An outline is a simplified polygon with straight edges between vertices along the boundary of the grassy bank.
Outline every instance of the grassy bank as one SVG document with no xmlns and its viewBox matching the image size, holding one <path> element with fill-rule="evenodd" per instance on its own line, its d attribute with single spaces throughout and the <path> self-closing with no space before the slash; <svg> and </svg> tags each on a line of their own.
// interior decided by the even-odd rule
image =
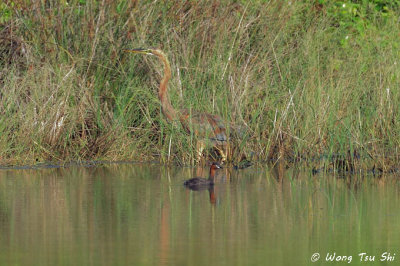
<svg viewBox="0 0 400 266">
<path fill-rule="evenodd" d="M 347 1 L 341 2 L 323 1 L 120 1 L 97 1 L 43 2 L 31 4 L 20 0 L 1 4 L 0 70 L 0 164 L 29 164 L 46 161 L 91 160 L 154 160 L 192 163 L 195 156 L 195 140 L 184 132 L 179 125 L 170 125 L 160 111 L 157 91 L 162 72 L 161 64 L 155 58 L 123 53 L 124 49 L 138 47 L 160 47 L 169 57 L 173 71 L 169 89 L 172 106 L 214 113 L 243 130 L 244 136 L 235 142 L 234 162 L 245 156 L 261 161 L 283 158 L 296 161 L 308 159 L 312 164 L 328 163 L 352 167 L 359 157 L 361 166 L 390 170 L 399 161 L 400 103 L 399 93 L 400 34 L 398 5 L 377 1 Z"/>
</svg>

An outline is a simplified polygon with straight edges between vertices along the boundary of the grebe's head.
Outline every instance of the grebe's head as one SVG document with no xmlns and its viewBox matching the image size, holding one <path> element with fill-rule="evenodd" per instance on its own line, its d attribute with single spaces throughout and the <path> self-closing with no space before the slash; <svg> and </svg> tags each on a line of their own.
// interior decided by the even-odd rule
<svg viewBox="0 0 400 266">
<path fill-rule="evenodd" d="M 218 163 L 214 162 L 213 164 L 212 162 L 211 168 L 214 169 L 221 169 L 222 168 Z"/>
</svg>

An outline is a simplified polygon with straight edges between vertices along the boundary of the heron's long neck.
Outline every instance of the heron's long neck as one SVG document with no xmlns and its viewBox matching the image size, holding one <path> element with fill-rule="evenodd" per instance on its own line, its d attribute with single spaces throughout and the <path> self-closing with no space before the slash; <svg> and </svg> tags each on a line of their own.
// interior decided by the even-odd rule
<svg viewBox="0 0 400 266">
<path fill-rule="evenodd" d="M 168 92 L 167 88 L 168 82 L 171 76 L 171 72 L 170 65 L 167 58 L 166 57 L 163 53 L 159 52 L 158 51 L 157 55 L 164 65 L 164 75 L 160 83 L 159 90 L 159 98 L 161 103 L 162 109 L 163 114 L 167 117 L 168 120 L 172 121 L 176 119 L 177 117 L 177 112 L 173 107 L 168 97 Z"/>
</svg>

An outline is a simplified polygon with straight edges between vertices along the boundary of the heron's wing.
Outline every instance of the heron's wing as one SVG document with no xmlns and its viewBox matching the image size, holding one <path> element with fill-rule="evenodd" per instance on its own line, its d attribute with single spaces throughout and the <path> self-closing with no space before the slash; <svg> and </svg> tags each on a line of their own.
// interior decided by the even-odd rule
<svg viewBox="0 0 400 266">
<path fill-rule="evenodd" d="M 211 140 L 223 142 L 227 141 L 226 132 L 225 126 L 222 119 L 218 116 L 205 113 L 195 113 L 190 116 L 187 111 L 183 111 L 180 120 L 185 129 L 190 133 L 192 133 L 201 138 L 207 138 Z"/>
</svg>

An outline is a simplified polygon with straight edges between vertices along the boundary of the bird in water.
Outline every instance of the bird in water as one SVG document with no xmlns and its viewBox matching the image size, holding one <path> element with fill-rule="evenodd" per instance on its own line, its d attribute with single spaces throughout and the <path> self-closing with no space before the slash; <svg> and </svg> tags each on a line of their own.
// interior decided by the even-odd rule
<svg viewBox="0 0 400 266">
<path fill-rule="evenodd" d="M 221 166 L 217 163 L 213 163 L 210 168 L 209 176 L 207 179 L 205 178 L 196 177 L 185 181 L 184 184 L 184 186 L 190 189 L 195 190 L 200 190 L 210 188 L 214 185 L 214 181 L 215 173 L 216 170 L 221 168 Z"/>
<path fill-rule="evenodd" d="M 172 106 L 168 96 L 167 86 L 168 82 L 171 77 L 171 70 L 169 62 L 164 52 L 158 49 L 149 49 L 137 48 L 139 49 L 124 50 L 130 52 L 157 56 L 164 66 L 164 74 L 159 86 L 159 90 L 158 94 L 163 113 L 169 122 L 179 120 L 186 132 L 194 135 L 198 138 L 196 146 L 197 154 L 197 160 L 199 161 L 202 155 L 202 153 L 208 144 L 215 148 L 220 155 L 223 162 L 227 160 L 228 148 L 228 140 L 224 121 L 219 116 L 203 112 L 193 112 L 186 109 L 177 110 Z"/>
</svg>

